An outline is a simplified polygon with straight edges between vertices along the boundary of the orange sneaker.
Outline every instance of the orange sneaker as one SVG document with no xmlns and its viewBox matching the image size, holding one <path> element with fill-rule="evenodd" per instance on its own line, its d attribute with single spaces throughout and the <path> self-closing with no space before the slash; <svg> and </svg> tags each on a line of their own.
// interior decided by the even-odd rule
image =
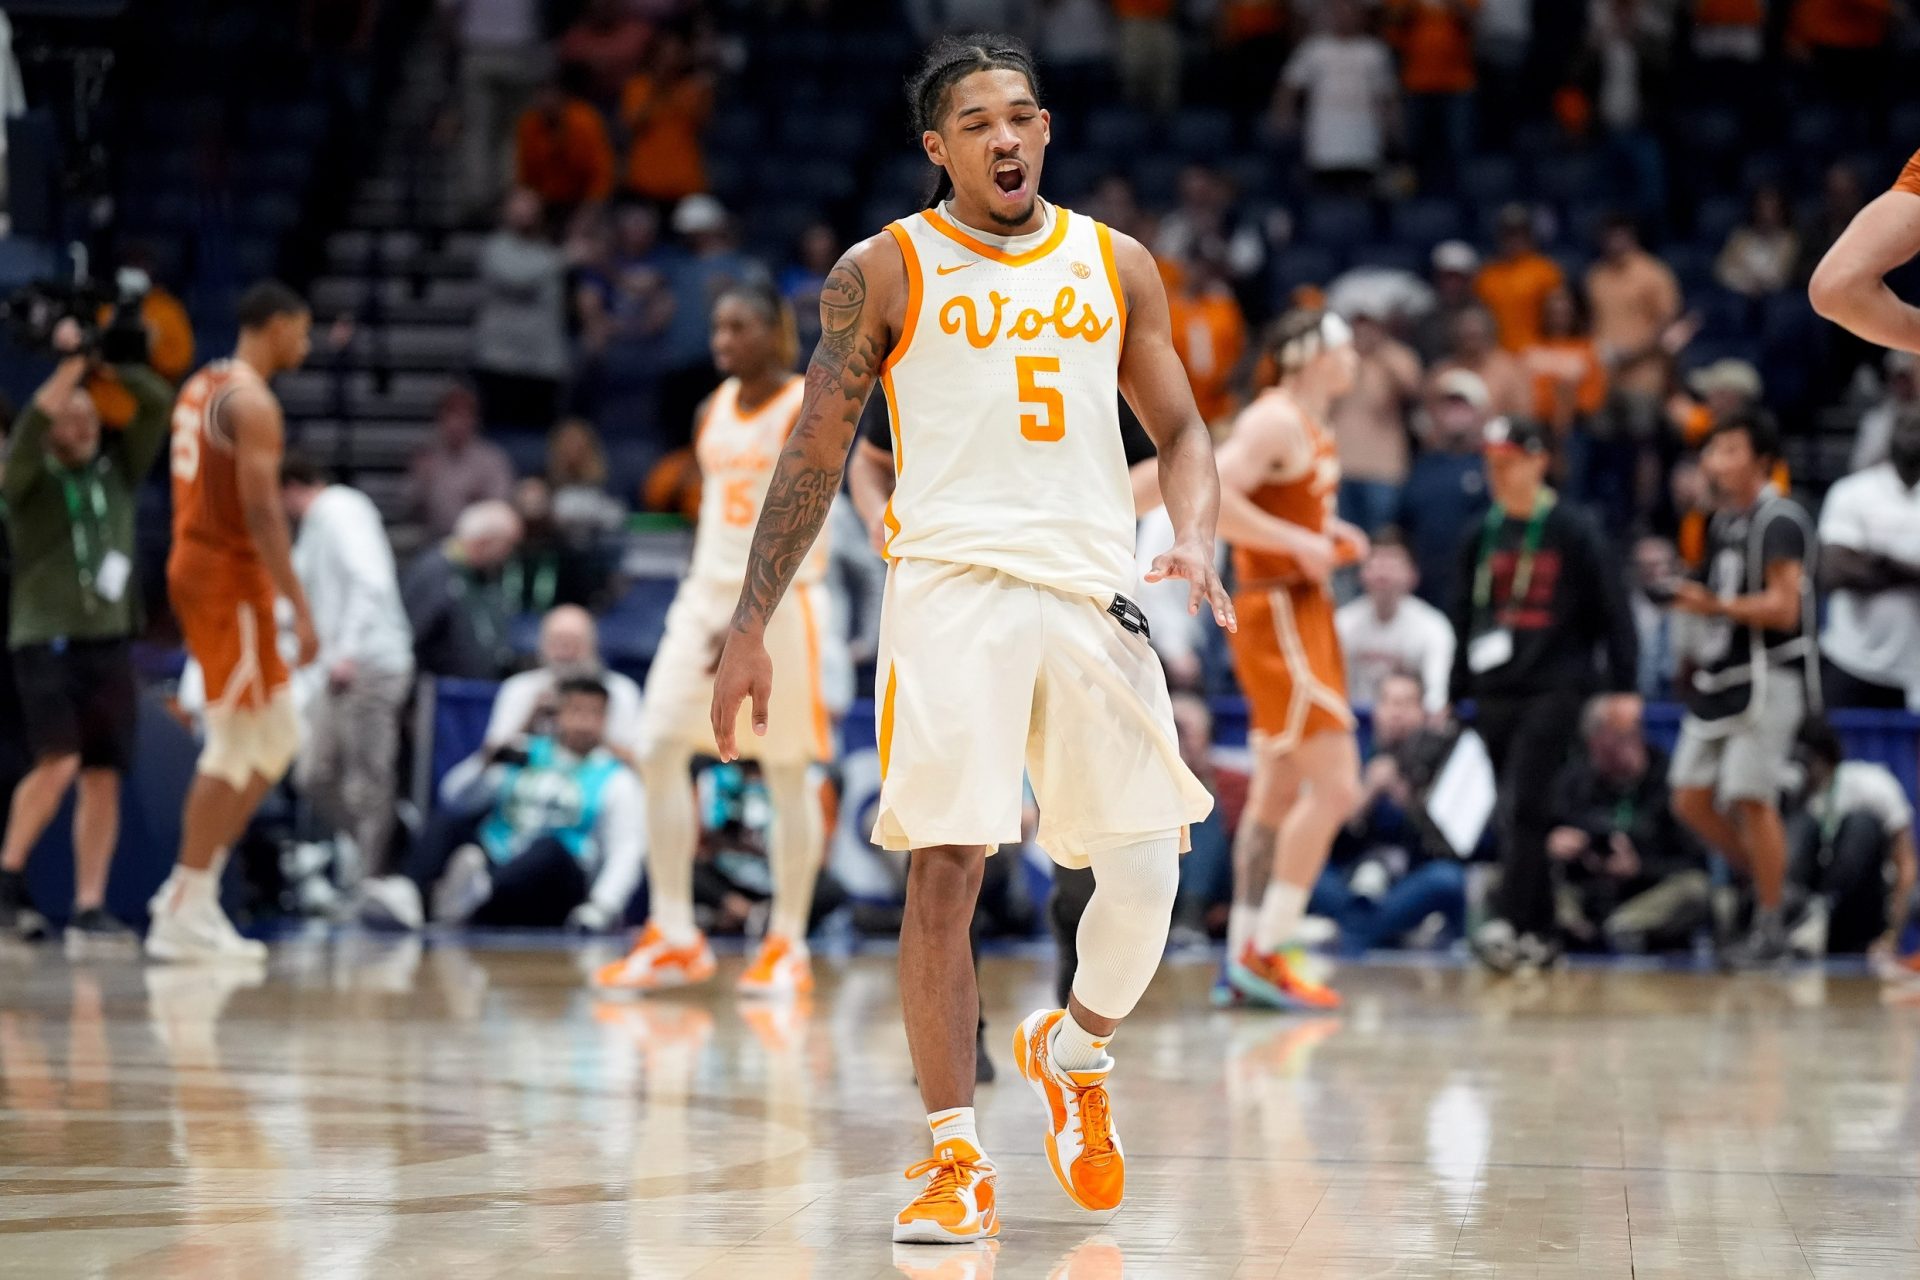
<svg viewBox="0 0 1920 1280">
<path fill-rule="evenodd" d="M 810 995 L 814 989 L 808 952 L 795 947 L 785 936 L 768 934 L 752 963 L 739 979 L 736 990 L 743 996 L 777 998 L 787 998 Z"/>
<path fill-rule="evenodd" d="M 673 947 L 656 924 L 648 923 L 634 948 L 624 959 L 606 964 L 595 974 L 594 985 L 602 989 L 645 992 L 700 983 L 712 978 L 716 968 L 714 955 L 704 935 L 697 933 L 694 942 L 680 947 Z"/>
<path fill-rule="evenodd" d="M 935 1155 L 908 1168 L 904 1175 L 909 1179 L 928 1176 L 927 1185 L 917 1197 L 896 1216 L 892 1238 L 896 1243 L 965 1244 L 998 1235 L 999 1226 L 996 1204 L 997 1173 L 991 1161 L 965 1140 L 953 1139 L 942 1144 Z"/>
<path fill-rule="evenodd" d="M 1110 1100 L 1104 1084 L 1113 1062 L 1098 1070 L 1063 1071 L 1053 1065 L 1049 1044 L 1055 1028 L 1065 1014 L 1064 1010 L 1038 1010 L 1015 1029 L 1013 1046 L 1016 1066 L 1048 1109 L 1046 1148 L 1056 1178 L 1073 1202 L 1090 1212 L 1117 1208 L 1124 1195 L 1124 1154 L 1110 1115 Z"/>
<path fill-rule="evenodd" d="M 1342 1004 L 1342 998 L 1329 987 L 1311 981 L 1298 972 L 1297 964 L 1284 952 L 1261 954 L 1250 942 L 1239 957 L 1229 965 L 1227 976 L 1231 986 L 1252 1002 L 1274 1008 L 1291 1011 L 1320 1011 L 1338 1009 Z"/>
</svg>

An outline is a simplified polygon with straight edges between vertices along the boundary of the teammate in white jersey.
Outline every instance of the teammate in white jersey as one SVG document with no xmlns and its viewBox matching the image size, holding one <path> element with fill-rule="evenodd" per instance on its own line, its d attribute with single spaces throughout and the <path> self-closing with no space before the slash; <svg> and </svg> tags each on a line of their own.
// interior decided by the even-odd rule
<svg viewBox="0 0 1920 1280">
<path fill-rule="evenodd" d="M 908 1171 L 928 1183 L 892 1224 L 896 1241 L 965 1242 L 998 1233 L 994 1173 L 973 1124 L 977 994 L 967 932 L 987 853 L 1019 838 L 1023 767 L 1040 803 L 1040 843 L 1063 865 L 1093 867 L 1097 885 L 1077 933 L 1079 964 L 1068 1009 L 1036 1011 L 1014 1033 L 1017 1066 L 1045 1102 L 1044 1143 L 1057 1179 L 1077 1205 L 1099 1211 L 1120 1203 L 1125 1167 L 1107 1096 L 1108 1042 L 1149 984 L 1166 942 L 1186 825 L 1208 814 L 1212 798 L 1180 761 L 1165 679 L 1134 604 L 1133 502 L 1117 417 L 1122 392 L 1159 448 L 1159 479 L 1178 539 L 1147 576 L 1187 579 L 1193 611 L 1205 604 L 1228 626 L 1232 607 L 1212 567 L 1219 486 L 1208 435 L 1173 347 L 1165 293 L 1151 257 L 1137 242 L 1036 197 L 1050 130 L 1030 55 L 1017 41 L 996 36 L 936 42 L 909 92 L 926 154 L 942 173 L 933 206 L 852 247 L 829 275 L 801 416 L 775 470 L 717 678 L 712 718 L 722 755 L 738 751 L 737 712 L 750 697 L 755 734 L 778 731 L 769 621 L 825 522 L 871 386 L 885 384 L 894 439 L 895 491 L 887 519 L 889 567 L 877 699 L 882 782 L 875 839 L 912 853 L 900 949 L 900 987 L 909 1043 L 934 1140 L 933 1157 Z"/>
<path fill-rule="evenodd" d="M 694 755 L 717 751 L 710 714 L 714 666 L 749 564 L 750 545 L 778 456 L 801 411 L 803 380 L 793 372 L 797 344 L 791 314 L 779 296 L 764 286 L 744 286 L 720 295 L 713 313 L 711 348 L 716 367 L 729 376 L 700 409 L 695 448 L 703 485 L 692 564 L 668 614 L 662 643 L 649 670 L 641 731 L 640 768 L 648 799 L 650 919 L 631 955 L 602 968 L 595 981 L 604 988 L 649 991 L 704 981 L 714 974 L 715 957 L 694 921 L 692 879 L 698 829 L 690 769 Z M 809 785 L 809 765 L 832 757 L 829 719 L 821 687 L 820 644 L 829 605 L 823 584 L 827 547 L 813 539 L 795 569 L 796 590 L 772 613 L 763 634 L 777 680 L 772 732 L 748 740 L 746 754 L 759 760 L 774 811 L 769 851 L 773 890 L 768 936 L 738 985 L 743 995 L 800 996 L 813 988 L 805 935 L 825 835 L 818 799 Z"/>
</svg>

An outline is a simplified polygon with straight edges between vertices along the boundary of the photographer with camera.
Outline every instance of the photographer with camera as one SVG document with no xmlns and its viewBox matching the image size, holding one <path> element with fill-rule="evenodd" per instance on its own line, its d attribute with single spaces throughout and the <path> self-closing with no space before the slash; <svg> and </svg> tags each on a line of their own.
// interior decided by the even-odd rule
<svg viewBox="0 0 1920 1280">
<path fill-rule="evenodd" d="M 70 316 L 52 327 L 51 345 L 60 362 L 17 421 L 0 489 L 14 561 L 8 645 L 33 767 L 15 790 L 0 856 L 0 929 L 33 938 L 47 928 L 25 890 L 27 858 L 70 787 L 79 782 L 73 834 L 76 861 L 75 898 L 67 935 L 80 939 L 132 939 L 129 930 L 104 910 L 108 870 L 118 835 L 120 782 L 132 750 L 138 701 L 129 643 L 142 621 L 132 581 L 136 491 L 167 438 L 172 390 L 145 364 L 118 364 L 112 374 L 131 395 L 137 410 L 125 430 L 103 434 L 95 404 L 82 385 L 97 364 L 84 327 Z"/>
</svg>

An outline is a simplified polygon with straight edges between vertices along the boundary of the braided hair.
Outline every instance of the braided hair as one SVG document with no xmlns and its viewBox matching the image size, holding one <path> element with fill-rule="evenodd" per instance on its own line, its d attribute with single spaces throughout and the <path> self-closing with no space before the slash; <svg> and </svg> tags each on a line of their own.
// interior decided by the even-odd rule
<svg viewBox="0 0 1920 1280">
<path fill-rule="evenodd" d="M 1013 70 L 1025 76 L 1036 101 L 1041 100 L 1041 88 L 1033 54 L 1023 42 L 1014 37 L 990 33 L 977 33 L 964 36 L 942 36 L 930 46 L 917 72 L 908 82 L 907 91 L 915 133 L 937 132 L 946 113 L 948 93 L 955 83 L 978 71 Z M 932 209 L 948 198 L 955 188 L 944 166 L 938 166 L 938 177 L 926 207 Z"/>
</svg>

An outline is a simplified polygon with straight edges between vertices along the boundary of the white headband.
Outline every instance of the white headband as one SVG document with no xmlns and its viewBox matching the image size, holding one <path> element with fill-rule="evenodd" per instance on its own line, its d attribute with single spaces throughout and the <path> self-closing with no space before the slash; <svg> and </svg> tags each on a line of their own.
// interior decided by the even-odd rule
<svg viewBox="0 0 1920 1280">
<path fill-rule="evenodd" d="M 1353 332 L 1351 326 L 1335 312 L 1327 311 L 1317 327 L 1298 336 L 1284 344 L 1278 355 L 1278 363 L 1283 370 L 1291 372 L 1302 368 L 1315 356 L 1352 344 Z"/>
</svg>

